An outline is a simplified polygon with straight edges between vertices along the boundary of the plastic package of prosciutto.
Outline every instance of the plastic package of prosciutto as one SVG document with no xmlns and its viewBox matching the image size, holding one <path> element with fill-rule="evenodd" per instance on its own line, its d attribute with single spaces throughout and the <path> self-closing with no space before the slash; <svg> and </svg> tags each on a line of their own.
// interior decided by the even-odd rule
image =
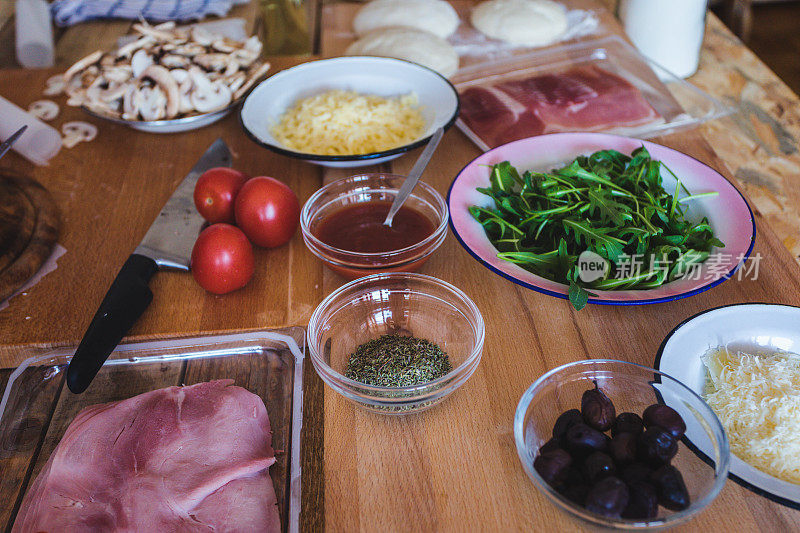
<svg viewBox="0 0 800 533">
<path fill-rule="evenodd" d="M 461 100 L 461 110 L 457 124 L 481 149 L 487 150 L 509 142 L 541 134 L 563 132 L 605 132 L 641 138 L 646 138 L 695 127 L 703 122 L 729 114 L 733 110 L 689 83 L 675 76 L 643 57 L 630 45 L 618 37 L 614 36 L 551 48 L 512 59 L 460 70 L 453 79 Z"/>
<path fill-rule="evenodd" d="M 300 449 L 303 403 L 304 328 L 296 327 L 269 331 L 123 344 L 114 351 L 86 392 L 75 396 L 64 385 L 65 369 L 75 347 L 35 352 L 15 370 L 0 372 L 0 385 L 7 381 L 0 405 L 0 468 L 4 487 L 19 490 L 0 510 L 0 528 L 13 531 L 64 530 L 210 530 L 219 525 L 236 529 L 236 524 L 265 531 L 298 532 L 301 490 Z"/>
</svg>

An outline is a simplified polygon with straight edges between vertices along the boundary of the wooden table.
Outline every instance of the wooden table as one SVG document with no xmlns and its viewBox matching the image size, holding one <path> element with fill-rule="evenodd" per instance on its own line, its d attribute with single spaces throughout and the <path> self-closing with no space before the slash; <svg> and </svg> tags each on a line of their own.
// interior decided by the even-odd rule
<svg viewBox="0 0 800 533">
<path fill-rule="evenodd" d="M 567 303 L 514 285 L 477 264 L 450 236 L 421 271 L 460 286 L 479 306 L 487 325 L 484 357 L 474 376 L 445 403 L 420 415 L 390 419 L 361 411 L 322 385 L 312 370 L 307 373 L 303 468 L 303 530 L 425 531 L 566 529 L 577 528 L 533 487 L 520 466 L 513 441 L 512 418 L 521 393 L 542 373 L 562 363 L 586 358 L 610 356 L 652 365 L 657 347 L 668 331 L 682 320 L 702 310 L 724 304 L 753 301 L 800 304 L 800 272 L 787 247 L 797 256 L 797 209 L 800 192 L 796 138 L 800 135 L 800 101 L 711 16 L 699 72 L 692 81 L 717 96 L 740 104 L 744 112 L 734 118 L 711 123 L 691 133 L 656 139 L 710 164 L 738 185 L 753 203 L 758 231 L 755 252 L 763 257 L 758 279 L 731 280 L 708 292 L 677 302 L 629 308 L 590 306 L 577 313 Z M 49 167 L 35 168 L 12 153 L 2 163 L 31 173 L 52 191 L 65 217 L 61 243 L 67 250 L 55 271 L 0 313 L 0 365 L 12 366 L 26 356 L 30 347 L 77 343 L 117 270 L 193 162 L 216 137 L 223 137 L 233 150 L 235 166 L 246 173 L 273 175 L 289 183 L 303 202 L 324 182 L 349 171 L 327 171 L 264 151 L 244 137 L 234 116 L 215 125 L 190 133 L 158 137 L 99 122 L 99 139 L 58 154 Z M 153 279 L 154 302 L 130 334 L 136 339 L 297 325 L 305 326 L 314 307 L 344 280 L 324 269 L 303 244 L 299 233 L 289 245 L 270 251 L 258 250 L 256 276 L 245 289 L 221 298 L 207 294 L 184 273 L 160 273 Z M 717 500 L 686 528 L 695 529 L 781 531 L 800 529 L 800 514 L 729 482 Z M 424 176 L 442 194 L 461 167 L 480 152 L 456 129 L 448 132 Z M 36 99 L 50 71 L 0 71 L 0 94 L 23 106 Z M 17 496 L 14 487 L 0 483 L 0 524 L 7 520 Z M 418 155 L 416 151 L 380 168 L 405 173 Z M 62 120 L 85 118 L 78 110 L 66 108 Z M 296 63 L 298 58 L 277 58 L 276 70 Z M 0 373 L 0 388 L 7 378 L 8 371 Z"/>
</svg>

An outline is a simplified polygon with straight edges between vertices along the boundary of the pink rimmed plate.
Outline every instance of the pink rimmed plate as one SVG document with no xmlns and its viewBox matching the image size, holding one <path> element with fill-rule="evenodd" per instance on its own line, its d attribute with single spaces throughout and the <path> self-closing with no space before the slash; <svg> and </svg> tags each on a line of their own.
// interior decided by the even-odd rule
<svg viewBox="0 0 800 533">
<path fill-rule="evenodd" d="M 712 250 L 710 257 L 693 276 L 667 283 L 657 288 L 644 290 L 592 291 L 598 295 L 589 299 L 591 303 L 614 305 L 629 305 L 665 302 L 698 294 L 729 279 L 749 257 L 755 241 L 755 225 L 752 212 L 743 195 L 721 174 L 697 160 L 678 151 L 646 141 L 601 133 L 558 133 L 522 139 L 490 150 L 472 161 L 457 175 L 450 188 L 447 199 L 454 235 L 470 254 L 492 271 L 522 286 L 560 298 L 567 298 L 568 286 L 536 275 L 515 264 L 499 259 L 496 250 L 487 237 L 481 225 L 469 213 L 469 206 L 494 207 L 492 199 L 475 189 L 489 186 L 489 174 L 491 165 L 507 160 L 521 172 L 525 170 L 547 171 L 569 162 L 579 155 L 587 155 L 598 150 L 613 149 L 628 154 L 643 144 L 654 159 L 660 160 L 673 171 L 692 194 L 715 191 L 719 195 L 690 201 L 686 210 L 687 219 L 699 221 L 704 215 L 725 247 Z M 666 172 L 662 177 L 666 191 L 675 188 L 676 180 Z"/>
</svg>

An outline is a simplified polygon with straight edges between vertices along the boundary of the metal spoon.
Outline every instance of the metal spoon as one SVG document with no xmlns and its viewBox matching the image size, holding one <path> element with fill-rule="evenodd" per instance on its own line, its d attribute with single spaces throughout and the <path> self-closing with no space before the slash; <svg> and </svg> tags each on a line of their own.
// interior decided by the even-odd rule
<svg viewBox="0 0 800 533">
<path fill-rule="evenodd" d="M 391 227 L 393 218 L 407 199 L 418 182 L 423 172 L 430 160 L 444 133 L 444 127 L 439 127 L 434 133 L 420 156 L 412 168 L 409 174 L 400 188 L 390 208 L 386 218 L 383 224 L 387 226 Z"/>
</svg>

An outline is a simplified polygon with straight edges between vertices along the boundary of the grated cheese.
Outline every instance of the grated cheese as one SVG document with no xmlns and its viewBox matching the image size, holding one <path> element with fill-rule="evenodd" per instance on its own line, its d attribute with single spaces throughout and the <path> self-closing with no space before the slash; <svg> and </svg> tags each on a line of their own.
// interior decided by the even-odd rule
<svg viewBox="0 0 800 533">
<path fill-rule="evenodd" d="M 732 353 L 725 347 L 720 347 L 705 354 L 702 359 L 710 375 L 705 398 L 720 419 L 728 435 L 732 452 L 740 458 L 761 471 L 788 482 L 800 484 L 800 356 L 785 352 L 751 354 L 739 352 Z"/>
<path fill-rule="evenodd" d="M 377 152 L 405 145 L 419 138 L 424 130 L 425 122 L 417 106 L 417 97 L 413 93 L 391 98 L 360 94 L 353 91 L 333 90 L 299 100 L 290 107 L 272 131 L 276 139 L 286 147 L 299 152 L 323 155 L 353 155 Z"/>
</svg>

